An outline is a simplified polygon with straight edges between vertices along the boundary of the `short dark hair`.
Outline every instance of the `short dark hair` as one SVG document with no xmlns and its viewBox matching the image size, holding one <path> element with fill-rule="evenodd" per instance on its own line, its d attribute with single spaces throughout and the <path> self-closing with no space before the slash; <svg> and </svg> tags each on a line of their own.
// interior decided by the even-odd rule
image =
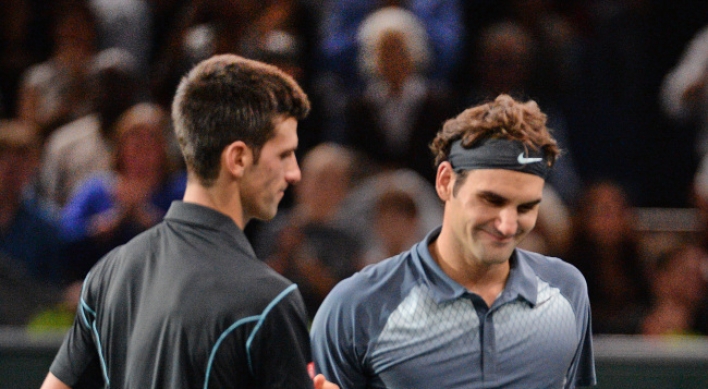
<svg viewBox="0 0 708 389">
<path fill-rule="evenodd" d="M 172 106 L 172 115 L 174 127 L 188 169 L 199 178 L 202 184 L 208 186 L 212 184 L 218 175 L 221 153 L 224 148 L 239 139 L 252 148 L 256 162 L 263 145 L 274 136 L 275 120 L 282 116 L 303 119 L 309 114 L 310 104 L 307 96 L 295 80 L 277 67 L 231 54 L 215 55 L 197 64 L 180 82 Z"/>
</svg>

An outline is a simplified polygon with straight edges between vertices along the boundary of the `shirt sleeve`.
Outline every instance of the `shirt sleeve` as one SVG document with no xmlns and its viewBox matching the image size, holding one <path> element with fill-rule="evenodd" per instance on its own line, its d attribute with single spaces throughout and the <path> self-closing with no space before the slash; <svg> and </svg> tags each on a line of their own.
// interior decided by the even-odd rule
<svg viewBox="0 0 708 389">
<path fill-rule="evenodd" d="M 355 328 L 355 316 L 351 311 L 353 304 L 349 304 L 353 296 L 346 287 L 349 280 L 345 280 L 333 289 L 321 305 L 314 319 L 310 334 L 312 351 L 316 373 L 322 373 L 328 380 L 337 384 L 342 389 L 367 388 L 367 376 L 356 345 L 364 342 L 362 333 L 354 334 L 361 329 Z"/>
<path fill-rule="evenodd" d="M 566 389 L 570 389 L 579 386 L 591 386 L 596 385 L 596 378 L 592 340 L 591 310 L 587 293 L 587 286 L 583 277 L 579 275 L 582 287 L 578 295 L 579 300 L 578 309 L 578 321 L 580 340 L 572 363 L 568 373 L 568 377 L 566 385 Z"/>
<path fill-rule="evenodd" d="M 263 314 L 262 320 L 254 328 L 246 343 L 249 364 L 249 368 L 258 382 L 262 383 L 261 387 L 276 388 L 294 388 L 313 389 L 312 379 L 308 373 L 307 367 L 311 360 L 307 322 L 307 316 L 303 300 L 294 283 L 273 301 Z"/>
<path fill-rule="evenodd" d="M 76 316 L 72 327 L 65 338 L 50 368 L 50 372 L 67 385 L 73 388 L 88 387 L 102 381 L 101 363 L 92 333 L 95 319 L 95 312 L 90 308 L 85 299 L 87 282 L 85 282 Z"/>
</svg>

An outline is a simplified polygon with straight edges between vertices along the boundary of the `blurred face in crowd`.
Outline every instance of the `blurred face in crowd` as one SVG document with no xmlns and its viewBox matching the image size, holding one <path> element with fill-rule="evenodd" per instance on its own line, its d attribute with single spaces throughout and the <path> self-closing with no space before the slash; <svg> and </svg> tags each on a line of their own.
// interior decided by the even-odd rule
<svg viewBox="0 0 708 389">
<path fill-rule="evenodd" d="M 708 281 L 706 278 L 706 266 L 708 266 L 708 259 L 705 252 L 697 246 L 688 245 L 674 254 L 666 268 L 657 272 L 657 274 L 654 280 L 658 294 L 665 296 L 672 296 L 677 303 L 692 305 L 697 304 L 705 294 L 708 287 Z"/>
<path fill-rule="evenodd" d="M 350 161 L 341 151 L 322 144 L 310 151 L 305 157 L 302 163 L 302 181 L 296 186 L 296 194 L 300 212 L 306 212 L 298 216 L 303 217 L 308 221 L 326 221 L 332 218 L 349 192 L 350 182 Z"/>
<path fill-rule="evenodd" d="M 166 142 L 164 133 L 162 127 L 154 124 L 138 124 L 127 132 L 122 136 L 119 143 L 120 151 L 120 162 L 124 174 L 139 177 L 149 175 L 160 172 L 163 169 L 166 162 Z"/>
<path fill-rule="evenodd" d="M 395 88 L 400 88 L 403 83 L 413 72 L 414 67 L 412 59 L 405 44 L 405 40 L 401 33 L 397 32 L 388 32 L 382 36 L 377 48 L 377 62 L 378 70 L 384 79 Z"/>
<path fill-rule="evenodd" d="M 624 193 L 621 189 L 609 183 L 602 183 L 590 189 L 583 205 L 586 209 L 587 214 L 585 220 L 587 230 L 593 240 L 604 246 L 612 246 L 618 244 L 627 234 L 631 229 L 631 209 Z"/>
</svg>

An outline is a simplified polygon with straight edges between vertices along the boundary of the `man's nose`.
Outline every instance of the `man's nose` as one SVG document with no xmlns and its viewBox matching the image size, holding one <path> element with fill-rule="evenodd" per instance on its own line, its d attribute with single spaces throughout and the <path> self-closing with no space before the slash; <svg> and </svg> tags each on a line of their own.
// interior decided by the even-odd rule
<svg viewBox="0 0 708 389">
<path fill-rule="evenodd" d="M 300 181 L 302 176 L 297 160 L 293 157 L 291 161 L 287 164 L 285 176 L 286 180 L 289 184 L 294 184 Z"/>
<path fill-rule="evenodd" d="M 518 229 L 518 214 L 515 208 L 509 207 L 501 210 L 498 218 L 497 229 L 505 236 L 511 236 L 515 235 Z"/>
</svg>

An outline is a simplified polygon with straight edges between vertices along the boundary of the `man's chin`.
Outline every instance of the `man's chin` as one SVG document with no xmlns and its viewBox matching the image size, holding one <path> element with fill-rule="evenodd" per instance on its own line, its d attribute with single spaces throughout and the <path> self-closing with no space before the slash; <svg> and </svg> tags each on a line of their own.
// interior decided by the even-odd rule
<svg viewBox="0 0 708 389">
<path fill-rule="evenodd" d="M 486 250 L 485 257 L 485 262 L 489 264 L 501 264 L 509 260 L 513 252 L 514 246 L 513 244 L 511 245 L 506 245 L 503 247 L 498 246 L 489 248 Z"/>
<path fill-rule="evenodd" d="M 269 221 L 273 219 L 277 214 L 277 208 L 273 210 L 268 210 L 263 212 L 255 217 L 257 219 L 263 221 Z"/>
</svg>

